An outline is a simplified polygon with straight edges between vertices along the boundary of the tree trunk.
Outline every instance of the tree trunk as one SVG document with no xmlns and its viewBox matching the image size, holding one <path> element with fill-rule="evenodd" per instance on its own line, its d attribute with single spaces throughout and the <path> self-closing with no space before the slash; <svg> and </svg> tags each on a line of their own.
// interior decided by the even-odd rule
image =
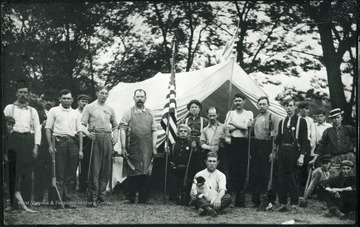
<svg viewBox="0 0 360 227">
<path fill-rule="evenodd" d="M 344 118 L 344 123 L 348 123 L 351 118 L 351 108 L 347 105 L 345 96 L 344 89 L 341 77 L 340 65 L 342 62 L 342 54 L 341 56 L 336 52 L 333 40 L 332 31 L 332 21 L 318 21 L 318 26 L 321 42 L 323 52 L 324 62 L 326 69 L 329 89 L 331 104 L 332 109 L 336 108 L 340 108 L 345 111 Z M 326 17 L 325 14 L 329 14 L 330 10 L 329 9 L 330 5 L 325 5 L 324 2 L 321 12 L 325 13 L 322 16 Z"/>
</svg>

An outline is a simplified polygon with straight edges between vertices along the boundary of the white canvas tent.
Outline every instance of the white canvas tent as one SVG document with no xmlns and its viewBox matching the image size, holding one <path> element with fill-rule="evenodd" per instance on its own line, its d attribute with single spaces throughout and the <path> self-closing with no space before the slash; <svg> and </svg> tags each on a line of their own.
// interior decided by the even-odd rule
<svg viewBox="0 0 360 227">
<path fill-rule="evenodd" d="M 188 113 L 186 106 L 190 100 L 195 99 L 199 100 L 203 106 L 201 113 L 204 117 L 207 107 L 214 106 L 219 109 L 219 121 L 223 123 L 228 110 L 229 90 L 230 81 L 232 84 L 232 90 L 230 98 L 232 99 L 235 93 L 243 93 L 246 97 L 245 109 L 253 111 L 255 117 L 258 113 L 256 105 L 258 97 L 267 95 L 247 74 L 233 59 L 229 61 L 199 70 L 190 72 L 176 73 L 176 83 L 177 117 L 178 121 L 184 119 Z M 132 97 L 135 90 L 140 88 L 145 90 L 147 94 L 146 107 L 154 111 L 158 128 L 158 146 L 165 140 L 165 131 L 161 128 L 160 123 L 162 111 L 166 101 L 166 96 L 168 92 L 168 85 L 170 78 L 170 74 L 164 74 L 159 72 L 153 77 L 144 81 L 133 83 L 120 83 L 113 88 L 109 93 L 107 104 L 114 108 L 117 121 L 120 121 L 124 112 L 134 105 Z M 287 116 L 280 104 L 271 100 L 269 110 L 274 114 L 281 117 Z"/>
</svg>

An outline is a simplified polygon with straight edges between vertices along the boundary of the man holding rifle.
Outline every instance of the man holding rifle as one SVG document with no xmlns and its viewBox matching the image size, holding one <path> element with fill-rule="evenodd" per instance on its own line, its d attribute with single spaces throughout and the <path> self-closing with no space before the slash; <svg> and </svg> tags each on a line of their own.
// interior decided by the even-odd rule
<svg viewBox="0 0 360 227">
<path fill-rule="evenodd" d="M 277 126 L 279 121 L 278 117 L 272 114 L 268 111 L 269 105 L 269 100 L 267 96 L 263 96 L 258 99 L 257 104 L 260 113 L 254 120 L 253 128 L 254 134 L 253 147 L 251 150 L 251 166 L 252 172 L 251 176 L 252 190 L 252 201 L 255 208 L 259 207 L 261 200 L 261 196 L 264 196 L 268 189 L 270 175 L 274 175 L 271 171 L 271 162 L 275 162 L 275 158 L 272 152 L 275 147 L 273 140 L 274 137 L 277 133 Z M 270 202 L 274 203 L 276 198 L 276 194 L 272 194 Z M 268 194 L 266 199 L 270 198 Z M 271 192 L 273 193 L 273 189 Z"/>
<path fill-rule="evenodd" d="M 58 184 L 58 188 L 54 187 L 59 191 L 59 201 L 63 200 L 65 204 L 65 208 L 76 208 L 76 205 L 72 202 L 73 186 L 76 180 L 75 175 L 78 159 L 78 158 L 82 159 L 83 155 L 82 150 L 82 133 L 80 129 L 80 123 L 77 111 L 71 108 L 73 100 L 71 90 L 65 89 L 60 92 L 59 100 L 61 105 L 51 108 L 48 115 L 45 128 L 47 141 L 49 145 L 49 151 L 51 155 L 55 155 L 56 167 L 56 180 Z M 79 145 L 75 136 L 75 135 L 78 133 L 79 139 Z M 64 205 L 59 203 L 56 208 L 62 207 Z"/>
<path fill-rule="evenodd" d="M 308 148 L 307 135 L 307 125 L 305 119 L 295 114 L 296 105 L 294 99 L 285 99 L 282 104 L 287 113 L 287 117 L 279 122 L 278 133 L 274 143 L 279 147 L 278 154 L 278 194 L 280 206 L 277 211 L 284 212 L 289 210 L 287 206 L 288 194 L 290 195 L 291 212 L 297 213 L 299 200 L 299 186 L 298 188 L 299 180 L 300 168 L 304 163 L 304 159 L 305 153 Z"/>
<path fill-rule="evenodd" d="M 124 169 L 125 172 L 128 172 L 128 180 L 127 184 L 128 194 L 127 198 L 129 203 L 135 203 L 136 192 L 139 192 L 138 203 L 148 203 L 150 195 L 150 174 L 151 176 L 153 158 L 157 153 L 156 149 L 157 131 L 155 117 L 149 109 L 145 108 L 144 104 L 146 101 L 146 92 L 141 89 L 135 90 L 133 99 L 136 105 L 126 112 L 124 114 L 119 126 L 120 130 L 121 147 L 123 155 L 131 162 L 135 169 Z M 126 168 L 125 164 L 123 168 Z"/>
<path fill-rule="evenodd" d="M 89 185 L 88 186 L 88 207 L 96 207 L 100 203 L 105 203 L 106 187 L 111 175 L 111 170 L 113 150 L 113 145 L 117 143 L 118 139 L 118 130 L 115 115 L 113 108 L 105 104 L 109 94 L 108 87 L 100 87 L 96 94 L 98 99 L 87 105 L 84 108 L 81 121 L 82 129 L 85 132 L 87 126 L 89 132 L 87 136 L 92 140 L 92 147 L 90 153 L 88 176 Z"/>
<path fill-rule="evenodd" d="M 249 175 L 249 153 L 248 155 L 249 135 L 248 137 L 249 129 L 252 127 L 253 113 L 244 109 L 245 100 L 245 96 L 239 93 L 234 96 L 233 102 L 235 109 L 228 112 L 226 118 L 225 123 L 228 127 L 229 131 L 231 134 L 231 143 L 229 149 L 227 153 L 227 158 L 230 178 L 231 184 L 236 194 L 235 197 L 235 207 L 245 207 L 245 192 L 248 182 L 246 182 Z"/>
</svg>

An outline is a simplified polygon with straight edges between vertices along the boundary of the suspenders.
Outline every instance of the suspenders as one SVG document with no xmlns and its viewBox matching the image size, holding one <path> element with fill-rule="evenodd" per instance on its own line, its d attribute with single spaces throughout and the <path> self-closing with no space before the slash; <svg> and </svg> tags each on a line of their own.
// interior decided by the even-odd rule
<svg viewBox="0 0 360 227">
<path fill-rule="evenodd" d="M 28 107 L 30 111 L 30 132 L 34 129 L 33 124 L 34 126 L 33 119 L 33 111 L 31 106 L 28 106 Z M 15 110 L 15 106 L 16 105 L 12 104 L 12 108 L 11 115 L 14 119 L 15 118 L 14 115 Z"/>
<path fill-rule="evenodd" d="M 301 117 L 298 117 L 296 125 L 295 141 L 296 141 L 298 140 L 299 130 L 300 123 Z M 281 129 L 281 134 L 283 134 L 285 122 L 285 119 L 283 119 Z"/>
</svg>

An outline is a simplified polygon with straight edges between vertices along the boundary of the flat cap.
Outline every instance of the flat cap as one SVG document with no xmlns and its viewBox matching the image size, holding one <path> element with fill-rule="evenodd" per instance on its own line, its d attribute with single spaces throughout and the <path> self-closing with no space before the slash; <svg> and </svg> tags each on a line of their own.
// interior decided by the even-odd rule
<svg viewBox="0 0 360 227">
<path fill-rule="evenodd" d="M 90 100 L 90 97 L 84 94 L 80 94 L 77 98 L 77 101 L 82 100 Z"/>
<path fill-rule="evenodd" d="M 342 166 L 346 166 L 353 167 L 353 162 L 352 162 L 349 160 L 343 160 L 340 165 L 342 168 Z"/>
<path fill-rule="evenodd" d="M 320 158 L 319 158 L 321 163 L 326 162 L 330 162 L 332 158 L 333 157 L 329 154 L 325 154 L 325 155 L 320 156 Z"/>
</svg>

